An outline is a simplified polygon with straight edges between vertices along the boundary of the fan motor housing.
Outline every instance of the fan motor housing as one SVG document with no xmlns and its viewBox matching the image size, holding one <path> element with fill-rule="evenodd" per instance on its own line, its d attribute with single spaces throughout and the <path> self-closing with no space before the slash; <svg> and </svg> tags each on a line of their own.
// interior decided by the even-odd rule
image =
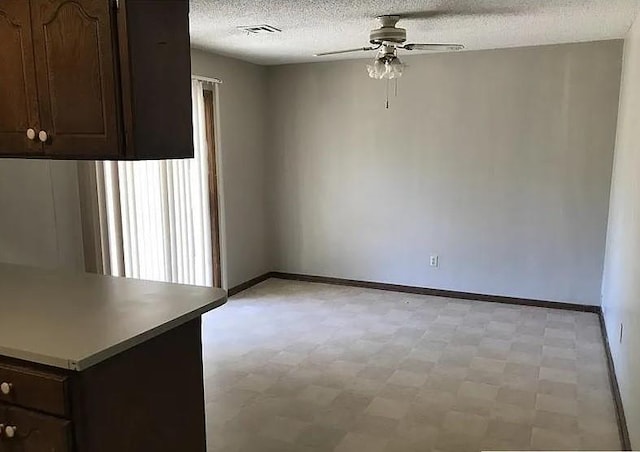
<svg viewBox="0 0 640 452">
<path fill-rule="evenodd" d="M 382 27 L 377 29 L 371 30 L 370 35 L 370 44 L 381 44 L 385 42 L 390 42 L 400 44 L 406 42 L 406 30 L 402 28 L 394 27 Z"/>
</svg>

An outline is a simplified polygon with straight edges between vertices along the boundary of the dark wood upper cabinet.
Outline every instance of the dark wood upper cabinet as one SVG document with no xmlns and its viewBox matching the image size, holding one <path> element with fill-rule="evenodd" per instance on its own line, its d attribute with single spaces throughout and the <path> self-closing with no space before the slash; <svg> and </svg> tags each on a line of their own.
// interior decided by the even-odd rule
<svg viewBox="0 0 640 452">
<path fill-rule="evenodd" d="M 188 12 L 188 0 L 0 0 L 0 42 L 9 42 L 8 46 L 0 46 L 0 94 L 4 100 L 0 105 L 0 156 L 32 157 L 66 159 L 156 159 L 193 157 Z"/>
</svg>

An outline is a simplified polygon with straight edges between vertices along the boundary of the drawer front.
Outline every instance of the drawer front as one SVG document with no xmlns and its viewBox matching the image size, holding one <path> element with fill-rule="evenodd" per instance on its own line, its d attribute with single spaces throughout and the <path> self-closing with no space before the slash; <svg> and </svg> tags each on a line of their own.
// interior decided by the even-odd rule
<svg viewBox="0 0 640 452">
<path fill-rule="evenodd" d="M 0 439 L 0 452 L 73 452 L 71 422 L 50 416 L 29 411 L 16 407 L 0 404 L 0 423 L 4 426 L 2 435 Z M 12 437 L 7 437 L 7 428 L 12 429 Z"/>
<path fill-rule="evenodd" d="M 65 375 L 44 372 L 24 367 L 4 364 L 0 364 L 0 401 L 60 416 L 67 416 L 69 412 L 68 408 L 67 379 Z"/>
</svg>

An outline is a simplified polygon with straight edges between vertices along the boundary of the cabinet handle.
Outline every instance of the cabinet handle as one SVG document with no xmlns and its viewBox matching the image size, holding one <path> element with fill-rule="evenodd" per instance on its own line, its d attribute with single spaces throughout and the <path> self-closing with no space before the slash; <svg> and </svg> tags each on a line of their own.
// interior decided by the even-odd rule
<svg viewBox="0 0 640 452">
<path fill-rule="evenodd" d="M 10 439 L 15 437 L 17 431 L 17 427 L 15 426 L 6 426 L 4 432 L 6 437 Z"/>
<path fill-rule="evenodd" d="M 36 132 L 33 128 L 29 128 L 26 133 L 27 136 L 29 140 L 35 140 L 36 136 Z"/>
<path fill-rule="evenodd" d="M 48 137 L 47 131 L 41 130 L 38 135 L 39 140 L 44 143 L 45 142 L 47 141 Z"/>
<path fill-rule="evenodd" d="M 0 385 L 0 391 L 3 395 L 7 395 L 11 392 L 13 385 L 10 383 L 6 382 L 2 382 Z"/>
</svg>

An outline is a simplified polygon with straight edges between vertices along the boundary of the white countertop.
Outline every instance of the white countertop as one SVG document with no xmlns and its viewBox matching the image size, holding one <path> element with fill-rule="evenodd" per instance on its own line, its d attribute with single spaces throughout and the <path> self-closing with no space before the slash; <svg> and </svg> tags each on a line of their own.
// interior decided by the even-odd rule
<svg viewBox="0 0 640 452">
<path fill-rule="evenodd" d="M 226 291 L 212 288 L 49 270 L 0 263 L 0 355 L 72 370 L 83 370 L 218 307 L 226 302 Z"/>
</svg>

